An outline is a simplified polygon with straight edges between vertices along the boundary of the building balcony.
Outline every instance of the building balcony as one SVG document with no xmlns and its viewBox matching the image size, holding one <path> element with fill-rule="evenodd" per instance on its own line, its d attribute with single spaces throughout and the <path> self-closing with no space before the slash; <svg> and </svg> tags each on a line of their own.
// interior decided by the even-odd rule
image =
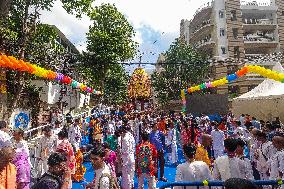
<svg viewBox="0 0 284 189">
<path fill-rule="evenodd" d="M 243 22 L 243 29 L 246 30 L 268 30 L 272 31 L 270 30 L 275 30 L 277 26 L 273 22 L 273 20 L 269 19 L 244 19 Z"/>
<path fill-rule="evenodd" d="M 202 50 L 202 49 L 206 49 L 213 48 L 215 46 L 215 42 L 211 39 L 207 40 L 206 40 L 202 42 L 196 44 L 195 47 L 196 48 Z"/>
<path fill-rule="evenodd" d="M 276 41 L 275 41 L 274 37 L 267 35 L 269 36 L 259 35 L 247 35 L 249 36 L 245 36 L 244 39 L 245 48 L 276 48 L 278 46 L 278 42 Z"/>
<path fill-rule="evenodd" d="M 210 22 L 209 22 L 206 24 L 201 26 L 197 29 L 191 34 L 190 33 L 189 41 L 195 41 L 199 39 L 201 38 L 199 37 L 203 37 L 202 36 L 210 34 L 212 30 L 214 25 Z"/>
<path fill-rule="evenodd" d="M 202 12 L 205 12 L 209 10 L 210 9 L 211 10 L 213 6 L 213 0 L 212 2 L 208 2 L 199 7 L 196 11 L 193 17 L 195 17 L 201 13 L 202 15 Z"/>
<path fill-rule="evenodd" d="M 260 3 L 256 1 L 252 1 L 248 2 L 247 0 L 241 0 L 240 3 L 242 6 L 271 6 L 271 3 L 270 2 L 266 2 Z"/>
<path fill-rule="evenodd" d="M 277 9 L 276 5 L 270 2 L 258 2 L 254 0 L 255 1 L 248 2 L 247 0 L 243 0 L 239 3 L 241 3 L 241 9 L 243 10 L 247 10 L 252 9 L 257 11 L 258 10 L 277 10 Z"/>
</svg>

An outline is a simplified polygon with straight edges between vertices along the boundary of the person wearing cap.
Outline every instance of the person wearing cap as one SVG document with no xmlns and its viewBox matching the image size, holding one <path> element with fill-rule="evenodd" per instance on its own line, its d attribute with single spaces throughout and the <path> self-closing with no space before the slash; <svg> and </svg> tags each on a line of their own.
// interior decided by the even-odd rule
<svg viewBox="0 0 284 189">
<path fill-rule="evenodd" d="M 0 121 L 0 149 L 6 147 L 12 147 L 11 136 L 8 134 L 9 130 L 9 129 L 6 122 L 4 121 Z"/>
</svg>

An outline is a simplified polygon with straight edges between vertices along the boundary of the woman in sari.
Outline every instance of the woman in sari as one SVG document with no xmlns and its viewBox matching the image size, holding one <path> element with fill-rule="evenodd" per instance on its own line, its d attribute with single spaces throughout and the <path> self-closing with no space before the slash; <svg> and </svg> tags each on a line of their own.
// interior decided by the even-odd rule
<svg viewBox="0 0 284 189">
<path fill-rule="evenodd" d="M 16 177 L 17 185 L 17 189 L 29 189 L 30 187 L 31 172 L 30 174 L 31 168 L 29 162 L 29 156 L 26 152 L 26 151 L 20 148 L 16 150 L 16 155 L 13 161 L 13 163 L 16 167 L 17 172 Z"/>
<path fill-rule="evenodd" d="M 71 179 L 72 174 L 75 174 L 76 164 L 75 156 L 74 155 L 74 151 L 72 146 L 68 139 L 68 134 L 67 130 L 64 129 L 58 133 L 58 138 L 62 141 L 58 144 L 56 152 L 62 153 L 66 156 L 67 160 L 68 174 L 70 174 L 69 179 L 70 180 L 69 184 L 69 188 L 71 189 L 72 187 L 72 177 Z"/>
</svg>

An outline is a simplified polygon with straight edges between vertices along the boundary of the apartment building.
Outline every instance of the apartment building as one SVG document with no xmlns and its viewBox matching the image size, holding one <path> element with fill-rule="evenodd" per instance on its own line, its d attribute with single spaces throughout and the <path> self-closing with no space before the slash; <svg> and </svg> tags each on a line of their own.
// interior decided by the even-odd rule
<svg viewBox="0 0 284 189">
<path fill-rule="evenodd" d="M 55 32 L 56 30 L 58 36 L 56 40 L 56 42 L 62 46 L 67 52 L 75 54 L 79 54 L 79 51 L 78 50 L 72 42 L 71 43 L 69 39 L 67 39 L 67 38 L 63 32 L 54 25 L 51 26 L 55 29 Z"/>
<path fill-rule="evenodd" d="M 256 64 L 271 68 L 276 63 L 265 57 L 275 56 L 275 53 L 283 52 L 284 46 L 284 5 L 281 0 L 271 0 L 266 3 L 259 3 L 255 1 L 225 0 L 213 0 L 198 9 L 191 20 L 182 20 L 180 24 L 180 39 L 186 43 L 191 45 L 201 52 L 206 54 L 212 59 L 210 79 L 218 79 L 232 73 L 245 64 Z M 255 74 L 251 74 L 234 83 L 218 88 L 217 93 L 226 93 L 239 95 L 248 91 L 263 81 L 263 78 Z M 260 59 L 263 61 L 256 61 Z"/>
</svg>

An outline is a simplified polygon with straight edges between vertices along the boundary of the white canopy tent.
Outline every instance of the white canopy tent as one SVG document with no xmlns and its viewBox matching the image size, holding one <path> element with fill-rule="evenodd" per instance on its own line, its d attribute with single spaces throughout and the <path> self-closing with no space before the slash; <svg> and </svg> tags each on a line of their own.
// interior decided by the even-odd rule
<svg viewBox="0 0 284 189">
<path fill-rule="evenodd" d="M 269 79 L 265 79 L 262 83 L 250 91 L 234 99 L 232 103 L 232 111 L 234 115 L 238 116 L 242 114 L 250 114 L 258 119 L 267 120 L 274 120 L 275 117 L 280 117 L 281 121 L 284 121 L 284 83 Z M 278 72 L 284 73 L 284 69 L 278 61 L 272 69 Z"/>
</svg>

